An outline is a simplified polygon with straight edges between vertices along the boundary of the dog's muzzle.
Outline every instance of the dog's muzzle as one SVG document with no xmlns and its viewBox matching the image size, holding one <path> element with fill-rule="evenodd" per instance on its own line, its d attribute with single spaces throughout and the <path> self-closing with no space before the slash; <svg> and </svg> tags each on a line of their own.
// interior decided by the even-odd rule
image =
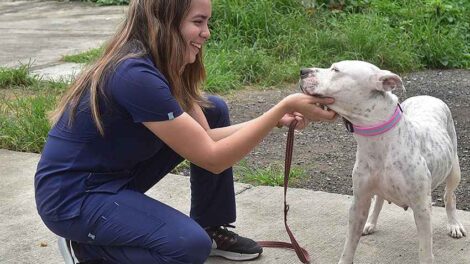
<svg viewBox="0 0 470 264">
<path fill-rule="evenodd" d="M 300 76 L 299 87 L 302 92 L 302 93 L 306 94 L 306 92 L 303 86 L 303 79 L 310 77 L 308 75 L 314 71 L 308 68 L 302 68 L 300 71 Z"/>
</svg>

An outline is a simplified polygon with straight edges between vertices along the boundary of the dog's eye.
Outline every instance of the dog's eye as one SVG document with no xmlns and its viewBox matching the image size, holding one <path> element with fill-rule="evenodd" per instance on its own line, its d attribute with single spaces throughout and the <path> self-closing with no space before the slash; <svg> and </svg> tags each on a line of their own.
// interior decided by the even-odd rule
<svg viewBox="0 0 470 264">
<path fill-rule="evenodd" d="M 330 69 L 335 72 L 340 72 L 340 70 L 336 67 L 334 66 Z"/>
</svg>

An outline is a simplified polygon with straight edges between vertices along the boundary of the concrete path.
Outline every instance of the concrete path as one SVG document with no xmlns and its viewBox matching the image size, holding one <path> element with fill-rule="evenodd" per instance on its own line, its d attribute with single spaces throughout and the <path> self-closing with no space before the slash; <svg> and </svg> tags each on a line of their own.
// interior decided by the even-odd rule
<svg viewBox="0 0 470 264">
<path fill-rule="evenodd" d="M 69 78 L 71 74 L 78 72 L 79 65 L 64 64 L 61 60 L 64 55 L 70 55 L 80 53 L 100 46 L 112 35 L 119 24 L 123 20 L 126 7 L 111 6 L 107 7 L 96 7 L 89 3 L 75 1 L 71 2 L 27 0 L 14 1 L 2 0 L 0 4 L 0 67 L 13 67 L 23 64 L 31 64 L 31 69 L 45 78 L 52 79 Z"/>
<path fill-rule="evenodd" d="M 33 175 L 40 155 L 0 150 L 0 240 L 3 244 L 0 248 L 0 263 L 7 264 L 42 263 L 53 264 L 63 263 L 58 251 L 55 237 L 42 223 L 35 208 L 33 184 Z M 322 264 L 337 263 L 342 250 L 346 229 L 348 208 L 351 200 L 350 196 L 299 189 L 288 189 L 288 201 L 290 205 L 289 224 L 299 243 L 309 251 L 312 257 L 312 263 Z M 354 263 L 381 264 L 393 263 L 398 264 L 407 264 L 418 263 L 418 245 L 415 226 L 411 210 L 406 211 L 396 206 L 386 204 L 380 216 L 378 233 L 361 238 Z M 236 184 L 238 215 L 236 231 L 258 240 L 272 240 L 289 241 L 282 222 L 283 215 L 282 206 L 283 189 L 279 187 L 256 187 L 245 184 Z M 457 240 L 446 235 L 446 216 L 444 208 L 433 207 L 434 249 L 436 263 L 455 264 L 470 264 L 470 237 Z M 147 194 L 187 214 L 189 210 L 190 194 L 189 177 L 169 175 L 147 193 Z M 300 263 L 293 251 L 278 249 L 266 249 L 261 258 L 253 262 L 261 264 L 286 263 Z M 465 227 L 470 230 L 470 212 L 459 211 L 458 214 Z M 211 264 L 232 262 L 217 258 L 210 258 L 206 263 Z"/>
<path fill-rule="evenodd" d="M 14 1 L 0 0 L 0 67 L 11 67 L 31 61 L 35 72 L 45 74 L 52 78 L 69 76 L 80 69 L 80 65 L 66 64 L 60 61 L 63 55 L 78 53 L 101 45 L 112 33 L 123 17 L 124 7 L 95 7 L 79 2 L 35 1 Z M 36 212 L 34 199 L 33 178 L 39 155 L 0 150 L 0 264 L 63 263 L 57 249 L 56 238 L 42 223 Z M 349 196 L 299 189 L 290 189 L 288 195 L 290 207 L 289 223 L 300 244 L 310 251 L 312 262 L 320 264 L 337 263 L 342 250 L 346 229 L 348 208 L 351 200 Z M 362 238 L 356 256 L 355 263 L 404 264 L 418 263 L 418 247 L 414 222 L 411 210 L 406 212 L 393 205 L 385 205 L 379 220 L 379 232 Z M 282 187 L 256 187 L 244 184 L 236 184 L 238 213 L 237 231 L 258 240 L 275 240 L 288 241 L 282 221 Z M 470 237 L 457 240 L 446 235 L 446 218 L 444 209 L 435 207 L 433 211 L 434 247 L 436 263 L 455 264 L 470 264 Z M 189 207 L 189 182 L 187 177 L 169 175 L 147 193 L 187 214 Z M 262 257 L 252 263 L 300 263 L 292 250 L 266 249 Z M 464 225 L 470 232 L 470 212 L 457 211 Z M 232 263 L 218 258 L 211 258 L 205 263 Z"/>
</svg>

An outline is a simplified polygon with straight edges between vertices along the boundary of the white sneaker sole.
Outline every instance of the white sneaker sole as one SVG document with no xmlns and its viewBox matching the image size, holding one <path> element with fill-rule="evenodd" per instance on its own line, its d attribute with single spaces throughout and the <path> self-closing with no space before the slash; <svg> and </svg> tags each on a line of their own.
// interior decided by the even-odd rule
<svg viewBox="0 0 470 264">
<path fill-rule="evenodd" d="M 62 237 L 58 237 L 58 247 L 61 254 L 64 259 L 64 263 L 67 264 L 74 264 L 78 263 L 78 262 L 74 256 L 73 250 L 71 247 L 71 245 L 67 245 L 66 239 Z"/>
<path fill-rule="evenodd" d="M 225 251 L 216 249 L 212 249 L 209 256 L 217 256 L 222 257 L 229 260 L 239 261 L 252 260 L 257 258 L 261 255 L 260 253 L 250 254 L 245 254 L 233 252 Z"/>
</svg>

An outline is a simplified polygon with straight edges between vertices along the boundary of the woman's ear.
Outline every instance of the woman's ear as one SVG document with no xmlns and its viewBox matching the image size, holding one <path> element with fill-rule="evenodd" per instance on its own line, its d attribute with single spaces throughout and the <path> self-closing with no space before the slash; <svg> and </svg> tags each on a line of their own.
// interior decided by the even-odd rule
<svg viewBox="0 0 470 264">
<path fill-rule="evenodd" d="M 389 71 L 385 70 L 381 70 L 378 76 L 377 90 L 386 92 L 394 90 L 397 88 L 404 89 L 403 83 L 400 77 L 397 75 Z"/>
</svg>

